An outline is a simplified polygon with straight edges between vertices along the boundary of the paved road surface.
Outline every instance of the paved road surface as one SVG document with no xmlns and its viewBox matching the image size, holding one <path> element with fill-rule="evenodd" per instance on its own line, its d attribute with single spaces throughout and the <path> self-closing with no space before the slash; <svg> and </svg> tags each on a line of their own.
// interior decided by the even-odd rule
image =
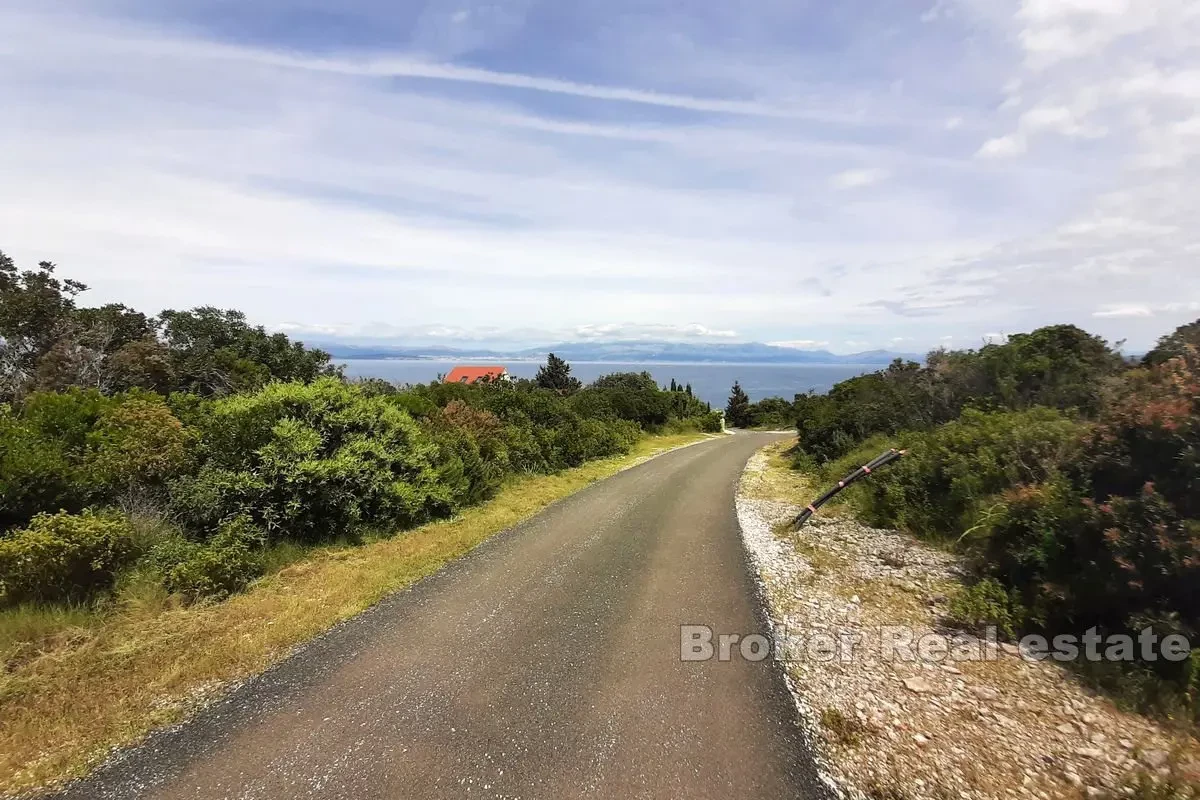
<svg viewBox="0 0 1200 800">
<path fill-rule="evenodd" d="M 300 798 L 392 799 L 429 798 L 823 798 L 781 674 L 771 661 L 681 662 L 679 625 L 705 623 L 719 632 L 751 633 L 760 630 L 753 584 L 740 544 L 734 507 L 735 484 L 750 453 L 770 440 L 770 434 L 738 434 L 675 451 L 591 486 L 494 539 L 446 569 L 329 633 L 184 726 L 159 734 L 61 796 L 71 798 L 255 798 L 293 800 Z"/>
</svg>

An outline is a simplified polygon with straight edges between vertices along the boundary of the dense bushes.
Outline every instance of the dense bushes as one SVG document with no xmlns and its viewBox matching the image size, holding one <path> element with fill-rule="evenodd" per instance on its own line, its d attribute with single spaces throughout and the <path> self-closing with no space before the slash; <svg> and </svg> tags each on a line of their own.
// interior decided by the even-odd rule
<svg viewBox="0 0 1200 800">
<path fill-rule="evenodd" d="M 839 458 L 869 436 L 879 433 L 893 435 L 902 431 L 925 430 L 957 418 L 967 407 L 983 410 L 1023 410 L 1041 405 L 1093 417 L 1102 408 L 1109 379 L 1122 372 L 1124 361 L 1101 340 L 1069 324 L 1038 329 L 1032 333 L 1013 335 L 1005 344 L 990 344 L 977 351 L 935 351 L 929 354 L 925 366 L 898 360 L 884 370 L 838 383 L 827 395 L 799 395 L 795 402 L 795 418 L 803 450 L 820 462 Z"/>
<path fill-rule="evenodd" d="M 119 513 L 85 511 L 81 516 L 67 513 L 41 514 L 34 517 L 27 528 L 12 532 L 0 539 L 0 600 L 9 603 L 80 600 L 112 586 L 118 570 L 128 563 L 133 553 L 132 529 L 127 519 Z"/>
<path fill-rule="evenodd" d="M 908 456 L 866 482 L 862 490 L 866 512 L 875 524 L 920 531 L 925 535 L 956 536 L 971 526 L 995 503 L 996 495 L 1011 486 L 1046 481 L 1078 453 L 1085 428 L 1054 409 L 1036 408 L 1025 411 L 988 413 L 969 409 L 960 418 L 930 431 L 906 433 L 895 440 L 911 451 Z M 885 448 L 876 440 L 871 447 L 838 462 L 834 472 L 848 472 Z"/>
<path fill-rule="evenodd" d="M 336 379 L 326 378 L 309 384 L 273 383 L 257 393 L 224 398 L 211 404 L 201 428 L 203 466 L 197 474 L 177 481 L 171 488 L 171 505 L 187 528 L 204 532 L 243 514 L 262 526 L 271 540 L 287 538 L 309 541 L 341 536 L 367 520 L 380 525 L 409 525 L 452 512 L 456 503 L 447 486 L 438 482 L 434 464 L 435 446 L 410 416 L 379 397 L 372 397 Z"/>
<path fill-rule="evenodd" d="M 829 479 L 897 442 L 911 450 L 909 457 L 850 491 L 869 521 L 951 541 L 967 554 L 976 582 L 953 603 L 952 617 L 971 627 L 988 621 L 1012 632 L 1079 633 L 1094 626 L 1102 632 L 1135 632 L 1152 625 L 1158 634 L 1183 633 L 1195 641 L 1200 632 L 1200 357 L 1193 342 L 1200 323 L 1193 323 L 1164 338 L 1140 368 L 1114 369 L 1115 356 L 1102 350 L 1093 339 L 1068 328 L 1045 329 L 977 353 L 943 353 L 905 379 L 935 408 L 955 415 L 943 424 L 867 402 L 858 394 L 868 385 L 895 392 L 900 384 L 892 370 L 832 391 L 828 398 L 806 398 L 798 465 L 822 464 Z M 1103 675 L 1105 685 L 1136 684 L 1138 702 L 1155 706 L 1164 694 L 1190 706 L 1188 714 L 1200 714 L 1200 706 L 1192 702 L 1192 661 L 1181 665 L 1163 661 L 1128 672 L 1110 670 Z M 933 390 L 964 383 L 980 394 L 964 402 Z M 814 444 L 817 431 L 831 438 Z M 829 458 L 856 447 L 839 461 Z"/>
<path fill-rule="evenodd" d="M 190 600 L 196 600 L 206 597 L 220 598 L 241 590 L 252 580 L 262 574 L 264 566 L 263 549 L 265 538 L 262 532 L 248 517 L 238 516 L 220 525 L 215 535 L 205 542 L 192 541 L 180 536 L 168 536 L 156 544 L 146 556 L 146 566 L 159 575 L 167 591 L 178 594 Z"/>
<path fill-rule="evenodd" d="M 536 380 L 467 385 L 438 383 L 403 389 L 381 380 L 345 382 L 326 354 L 249 324 L 241 312 L 204 307 L 150 317 L 119 304 L 80 309 L 75 302 L 86 286 L 57 276 L 53 263 L 22 272 L 0 252 L 0 603 L 88 600 L 111 590 L 120 571 L 157 580 L 169 591 L 190 599 L 225 596 L 242 588 L 265 569 L 270 550 L 355 538 L 368 531 L 391 532 L 449 515 L 492 496 L 511 474 L 552 472 L 627 451 L 642 433 L 672 426 L 719 427 L 719 419 L 684 386 L 661 390 L 647 373 L 614 374 L 582 388 L 565 361 L 551 356 Z"/>
<path fill-rule="evenodd" d="M 491 497 L 513 473 L 550 472 L 628 451 L 643 429 L 618 413 L 641 415 L 650 407 L 673 408 L 674 399 L 655 387 L 640 404 L 613 407 L 616 389 L 590 387 L 570 397 L 529 384 L 475 386 L 437 384 L 390 392 L 325 376 L 310 382 L 271 383 L 256 391 L 211 399 L 176 393 L 167 398 L 138 389 L 107 396 L 95 389 L 31 393 L 15 405 L 0 405 L 0 524 L 9 529 L 28 524 L 29 529 L 0 534 L 5 549 L 5 602 L 80 599 L 108 591 L 115 573 L 135 557 L 171 591 L 192 599 L 235 592 L 262 571 L 263 549 L 281 542 L 315 543 L 354 537 L 364 530 L 393 531 L 442 517 Z M 111 559 L 101 559 L 83 533 L 123 517 L 94 515 L 88 508 L 120 507 L 166 520 L 165 532 L 140 549 L 114 545 Z M 61 592 L 35 588 L 54 585 L 55 570 L 66 570 Z M 601 401 L 594 405 L 575 399 L 583 395 Z M 51 526 L 39 512 L 56 512 Z"/>
<path fill-rule="evenodd" d="M 0 529 L 22 524 L 41 511 L 79 511 L 91 504 L 115 503 L 134 488 L 143 492 L 155 490 L 184 469 L 190 457 L 192 435 L 170 411 L 161 397 L 137 390 L 107 397 L 96 391 L 75 388 L 65 392 L 40 392 L 30 395 L 16 408 L 0 405 L 0 499 Z"/>
</svg>

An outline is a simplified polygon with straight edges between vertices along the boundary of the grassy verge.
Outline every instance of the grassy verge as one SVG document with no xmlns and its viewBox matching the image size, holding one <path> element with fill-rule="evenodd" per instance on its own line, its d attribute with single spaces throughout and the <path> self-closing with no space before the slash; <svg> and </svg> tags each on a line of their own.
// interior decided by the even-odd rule
<svg viewBox="0 0 1200 800">
<path fill-rule="evenodd" d="M 114 747 L 134 742 L 154 727 L 176 721 L 220 693 L 225 685 L 255 674 L 286 656 L 296 646 L 433 572 L 494 534 L 529 517 L 564 496 L 660 452 L 708 437 L 695 432 L 645 438 L 628 455 L 594 462 L 554 475 L 514 479 L 492 500 L 448 521 L 431 524 L 362 546 L 328 547 L 280 560 L 286 565 L 225 602 L 188 607 L 160 594 L 129 585 L 108 608 L 55 610 L 24 608 L 0 612 L 0 651 L 5 663 L 0 678 L 0 792 L 13 793 L 84 774 Z"/>
</svg>

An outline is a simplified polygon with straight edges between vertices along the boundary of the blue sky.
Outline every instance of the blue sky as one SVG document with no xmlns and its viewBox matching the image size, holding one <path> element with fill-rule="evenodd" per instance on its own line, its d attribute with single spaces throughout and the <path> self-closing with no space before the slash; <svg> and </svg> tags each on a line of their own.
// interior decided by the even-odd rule
<svg viewBox="0 0 1200 800">
<path fill-rule="evenodd" d="M 119 300 L 149 311 L 206 304 L 243 308 L 257 323 L 311 337 L 361 337 L 409 343 L 516 344 L 612 338 L 782 342 L 841 351 L 978 345 L 984 338 L 1066 320 L 1140 350 L 1173 326 L 1200 317 L 1200 4 L 1187 0 L 663 1 L 433 0 L 427 3 L 374 0 L 0 0 L 0 248 L 27 265 L 45 258 L 93 285 L 92 302 Z"/>
</svg>

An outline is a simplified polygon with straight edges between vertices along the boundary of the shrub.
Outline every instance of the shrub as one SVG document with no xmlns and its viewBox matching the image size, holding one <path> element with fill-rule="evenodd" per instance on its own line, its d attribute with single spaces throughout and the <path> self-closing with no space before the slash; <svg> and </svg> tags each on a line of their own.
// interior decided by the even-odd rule
<svg viewBox="0 0 1200 800">
<path fill-rule="evenodd" d="M 207 462 L 195 478 L 178 482 L 172 487 L 172 507 L 186 526 L 198 532 L 243 513 L 250 516 L 274 539 L 290 536 L 308 542 L 340 537 L 362 523 L 409 526 L 453 511 L 454 497 L 445 485 L 439 483 L 435 462 L 437 447 L 411 417 L 383 397 L 369 395 L 336 379 L 324 378 L 310 384 L 275 383 L 253 394 L 228 397 L 214 402 L 202 428 Z"/>
<path fill-rule="evenodd" d="M 994 579 L 986 578 L 952 595 L 948 604 L 947 621 L 982 636 L 988 626 L 994 626 L 1006 637 L 1013 638 L 1024 621 L 1024 610 L 1019 602 L 1014 602 L 1005 588 Z"/>
<path fill-rule="evenodd" d="M 89 434 L 100 417 L 120 401 L 93 390 L 73 389 L 63 393 L 37 392 L 30 395 L 17 407 L 0 406 L 0 481 L 0 529 L 25 524 L 37 513 L 65 510 L 77 513 L 95 501 L 103 499 L 92 478 L 82 466 Z"/>
<path fill-rule="evenodd" d="M 503 438 L 503 425 L 497 417 L 489 412 L 472 408 L 460 400 L 454 400 L 445 407 L 426 419 L 424 425 L 439 451 L 436 460 L 439 483 L 446 486 L 455 508 L 480 502 L 491 497 L 499 487 L 509 469 L 508 451 Z"/>
<path fill-rule="evenodd" d="M 6 407 L 0 406 L 0 478 L 0 530 L 25 523 L 40 511 L 66 509 L 77 512 L 85 506 L 91 494 L 91 487 L 83 482 L 70 452 L 59 442 L 42 437 L 33 427 L 17 417 Z"/>
<path fill-rule="evenodd" d="M 191 602 L 206 598 L 222 598 L 239 591 L 264 572 L 263 546 L 265 541 L 264 533 L 245 516 L 240 516 L 222 525 L 207 542 L 200 543 L 177 537 L 166 539 L 154 547 L 147 557 L 147 564 L 161 575 L 164 587 L 171 593 L 182 595 Z"/>
<path fill-rule="evenodd" d="M 86 511 L 76 516 L 65 512 L 35 515 L 27 528 L 12 533 L 0 540 L 0 595 L 5 603 L 68 601 L 82 600 L 112 587 L 117 571 L 128 563 L 132 554 L 132 530 L 127 519 L 117 513 Z"/>
<path fill-rule="evenodd" d="M 89 434 L 85 468 L 92 474 L 94 483 L 109 487 L 116 491 L 127 490 L 140 486 L 161 484 L 181 471 L 188 461 L 194 437 L 170 411 L 160 398 L 132 398 L 104 411 Z"/>
<path fill-rule="evenodd" d="M 671 393 L 662 391 L 648 372 L 635 373 L 616 373 L 600 377 L 582 392 L 598 394 L 618 418 L 634 422 L 646 430 L 653 430 L 667 422 L 673 407 Z"/>
<path fill-rule="evenodd" d="M 5 445 L 0 452 L 0 528 L 26 523 L 35 513 L 65 510 L 77 513 L 89 505 L 107 504 L 137 488 L 154 487 L 183 470 L 189 460 L 195 437 L 156 395 L 137 391 L 106 397 L 93 390 L 73 390 L 60 393 L 37 392 L 28 396 L 18 408 L 0 407 L 0 437 Z"/>
<path fill-rule="evenodd" d="M 866 514 L 877 524 L 904 528 L 918 535 L 958 535 L 973 525 L 983 510 L 995 502 L 995 495 L 1015 485 L 1038 483 L 1055 474 L 1078 454 L 1086 428 L 1059 412 L 1041 407 L 1026 411 L 986 413 L 967 409 L 960 419 L 925 433 L 908 434 L 900 438 L 911 454 L 862 483 Z"/>
<path fill-rule="evenodd" d="M 893 434 L 908 430 L 926 430 L 956 418 L 965 408 L 1018 411 L 1043 406 L 1094 417 L 1102 408 L 1107 380 L 1123 371 L 1124 361 L 1103 341 L 1072 325 L 1056 325 L 1013 336 L 1004 344 L 990 344 L 977 351 L 934 351 L 927 356 L 926 366 L 895 360 L 887 369 L 837 383 L 827 395 L 799 395 L 794 403 L 801 446 L 820 463 L 839 458 L 864 439 L 876 433 Z"/>
</svg>

